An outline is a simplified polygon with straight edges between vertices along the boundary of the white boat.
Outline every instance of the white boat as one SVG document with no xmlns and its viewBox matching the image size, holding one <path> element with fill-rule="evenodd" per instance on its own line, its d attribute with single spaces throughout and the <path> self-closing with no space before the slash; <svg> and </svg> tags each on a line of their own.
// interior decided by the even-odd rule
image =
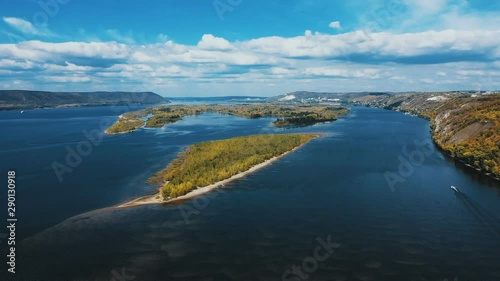
<svg viewBox="0 0 500 281">
<path fill-rule="evenodd" d="M 454 192 L 459 192 L 459 190 L 454 186 L 450 186 L 452 190 L 456 191 Z"/>
<path fill-rule="evenodd" d="M 22 114 L 25 112 L 23 111 L 19 112 Z"/>
</svg>

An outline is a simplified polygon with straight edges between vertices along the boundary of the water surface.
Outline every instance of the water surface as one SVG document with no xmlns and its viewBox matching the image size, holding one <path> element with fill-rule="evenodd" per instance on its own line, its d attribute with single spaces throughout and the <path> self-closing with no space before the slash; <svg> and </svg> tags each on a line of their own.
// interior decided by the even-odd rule
<svg viewBox="0 0 500 281">
<path fill-rule="evenodd" d="M 431 146 L 428 121 L 385 110 L 354 107 L 350 114 L 336 122 L 309 127 L 283 130 L 269 126 L 272 118 L 253 120 L 216 114 L 187 117 L 183 121 L 158 129 L 142 129 L 131 134 L 105 137 L 72 173 L 66 175 L 60 183 L 51 168 L 53 161 L 65 162 L 66 146 L 74 146 L 84 139 L 81 131 L 96 129 L 103 120 L 116 118 L 116 109 L 96 108 L 32 111 L 20 116 L 13 112 L 0 112 L 0 125 L 10 137 L 1 140 L 2 171 L 14 167 L 19 176 L 18 193 L 21 243 L 19 250 L 18 280 L 120 280 L 116 275 L 125 273 L 129 280 L 282 280 L 286 271 L 313 255 L 319 239 L 331 238 L 339 247 L 324 261 L 318 263 L 318 268 L 307 274 L 307 280 L 446 280 L 500 280 L 500 224 L 497 216 L 500 212 L 499 184 L 458 167 Z M 293 133 L 297 132 L 321 132 L 327 134 L 267 167 L 202 197 L 174 204 L 84 213 L 153 192 L 153 187 L 144 183 L 148 177 L 168 164 L 185 146 L 202 141 L 261 133 Z M 399 173 L 401 159 L 425 150 L 422 163 L 412 163 L 412 173 Z M 385 178 L 388 172 L 404 179 L 391 187 Z M 457 186 L 463 193 L 454 193 L 449 185 Z M 285 280 L 295 280 L 292 275 L 285 275 Z"/>
</svg>

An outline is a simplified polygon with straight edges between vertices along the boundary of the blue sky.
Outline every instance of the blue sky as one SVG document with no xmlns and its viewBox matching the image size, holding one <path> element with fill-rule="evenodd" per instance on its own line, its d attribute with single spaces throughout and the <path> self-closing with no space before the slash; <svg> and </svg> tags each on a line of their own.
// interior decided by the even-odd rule
<svg viewBox="0 0 500 281">
<path fill-rule="evenodd" d="M 469 89 L 476 90 L 498 90 L 500 74 L 500 8 L 498 1 L 434 0 L 351 0 L 347 1 L 299 0 L 153 0 L 149 1 L 105 0 L 0 0 L 0 89 L 21 89 L 67 91 L 120 90 L 153 91 L 166 96 L 274 95 L 297 90 L 324 91 L 431 91 Z"/>
</svg>

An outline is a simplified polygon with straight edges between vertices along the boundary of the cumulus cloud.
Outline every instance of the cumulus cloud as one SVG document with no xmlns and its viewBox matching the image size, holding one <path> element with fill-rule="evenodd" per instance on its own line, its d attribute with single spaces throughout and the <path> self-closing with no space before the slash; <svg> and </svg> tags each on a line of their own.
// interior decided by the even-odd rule
<svg viewBox="0 0 500 281">
<path fill-rule="evenodd" d="M 377 69 L 369 69 L 371 68 L 356 70 L 342 69 L 326 67 L 321 67 L 317 68 L 306 68 L 304 73 L 308 75 L 328 77 L 352 78 L 362 78 L 375 79 L 380 78 L 381 71 Z"/>
<path fill-rule="evenodd" d="M 457 87 L 465 88 L 482 74 L 488 74 L 483 68 L 497 65 L 500 58 L 500 30 L 478 30 L 472 31 L 444 30 L 407 33 L 379 32 L 371 33 L 356 31 L 334 35 L 308 32 L 301 36 L 287 38 L 275 36 L 233 42 L 208 34 L 204 35 L 197 45 L 184 45 L 170 41 L 145 45 L 110 42 L 74 42 L 52 43 L 40 41 L 28 41 L 15 44 L 0 44 L 0 81 L 14 87 L 10 81 L 13 76 L 18 80 L 29 82 L 35 79 L 38 85 L 46 85 L 70 83 L 90 85 L 104 89 L 116 87 L 128 87 L 132 84 L 143 84 L 163 91 L 167 88 L 188 85 L 193 88 L 222 83 L 254 85 L 260 83 L 275 85 L 268 91 L 278 91 L 273 87 L 292 88 L 297 83 L 309 83 L 314 86 L 311 90 L 319 90 L 320 84 L 328 88 L 328 81 L 340 80 L 335 89 L 321 89 L 333 91 L 345 89 L 356 90 L 415 90 L 415 88 L 402 89 L 402 85 L 424 87 L 443 85 L 449 87 L 451 81 L 459 80 Z M 433 84 L 421 83 L 432 79 Z M 385 88 L 378 89 L 373 85 L 380 85 Z"/>
<path fill-rule="evenodd" d="M 54 36 L 54 34 L 46 28 L 44 27 L 36 27 L 30 22 L 23 19 L 12 17 L 5 17 L 4 16 L 3 21 L 13 28 L 26 35 L 39 36 Z"/>
<path fill-rule="evenodd" d="M 364 23 L 379 30 L 406 31 L 411 30 L 415 31 L 420 30 L 445 30 L 449 29 L 462 30 L 497 30 L 500 23 L 500 14 L 498 10 L 492 9 L 489 11 L 480 11 L 470 6 L 473 1 L 467 0 L 399 0 L 395 1 L 390 1 L 384 6 L 374 9 L 367 13 L 369 15 Z"/>
<path fill-rule="evenodd" d="M 198 43 L 198 47 L 201 49 L 208 50 L 228 50 L 232 49 L 232 45 L 226 39 L 213 36 L 212 34 L 207 34 L 203 35 L 202 40 Z"/>
<path fill-rule="evenodd" d="M 336 29 L 340 29 L 341 27 L 340 22 L 338 21 L 333 21 L 335 22 L 331 22 L 329 25 L 330 28 Z"/>
</svg>

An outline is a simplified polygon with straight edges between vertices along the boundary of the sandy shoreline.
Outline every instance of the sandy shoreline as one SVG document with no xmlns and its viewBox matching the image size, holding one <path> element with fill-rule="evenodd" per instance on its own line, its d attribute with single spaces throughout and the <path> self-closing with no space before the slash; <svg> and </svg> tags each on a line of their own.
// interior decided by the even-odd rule
<svg viewBox="0 0 500 281">
<path fill-rule="evenodd" d="M 157 194 L 140 197 L 128 202 L 112 207 L 113 208 L 125 208 L 145 205 L 160 204 L 169 203 L 182 200 L 190 199 L 203 194 L 207 193 L 224 185 L 230 182 L 244 177 L 256 171 L 269 165 L 287 155 L 299 149 L 311 141 L 324 135 L 319 133 L 318 136 L 296 147 L 295 148 L 280 155 L 267 160 L 266 161 L 256 165 L 245 171 L 237 174 L 227 179 L 218 182 L 192 191 L 185 195 L 172 199 L 164 201 L 161 197 L 160 193 Z"/>
</svg>

